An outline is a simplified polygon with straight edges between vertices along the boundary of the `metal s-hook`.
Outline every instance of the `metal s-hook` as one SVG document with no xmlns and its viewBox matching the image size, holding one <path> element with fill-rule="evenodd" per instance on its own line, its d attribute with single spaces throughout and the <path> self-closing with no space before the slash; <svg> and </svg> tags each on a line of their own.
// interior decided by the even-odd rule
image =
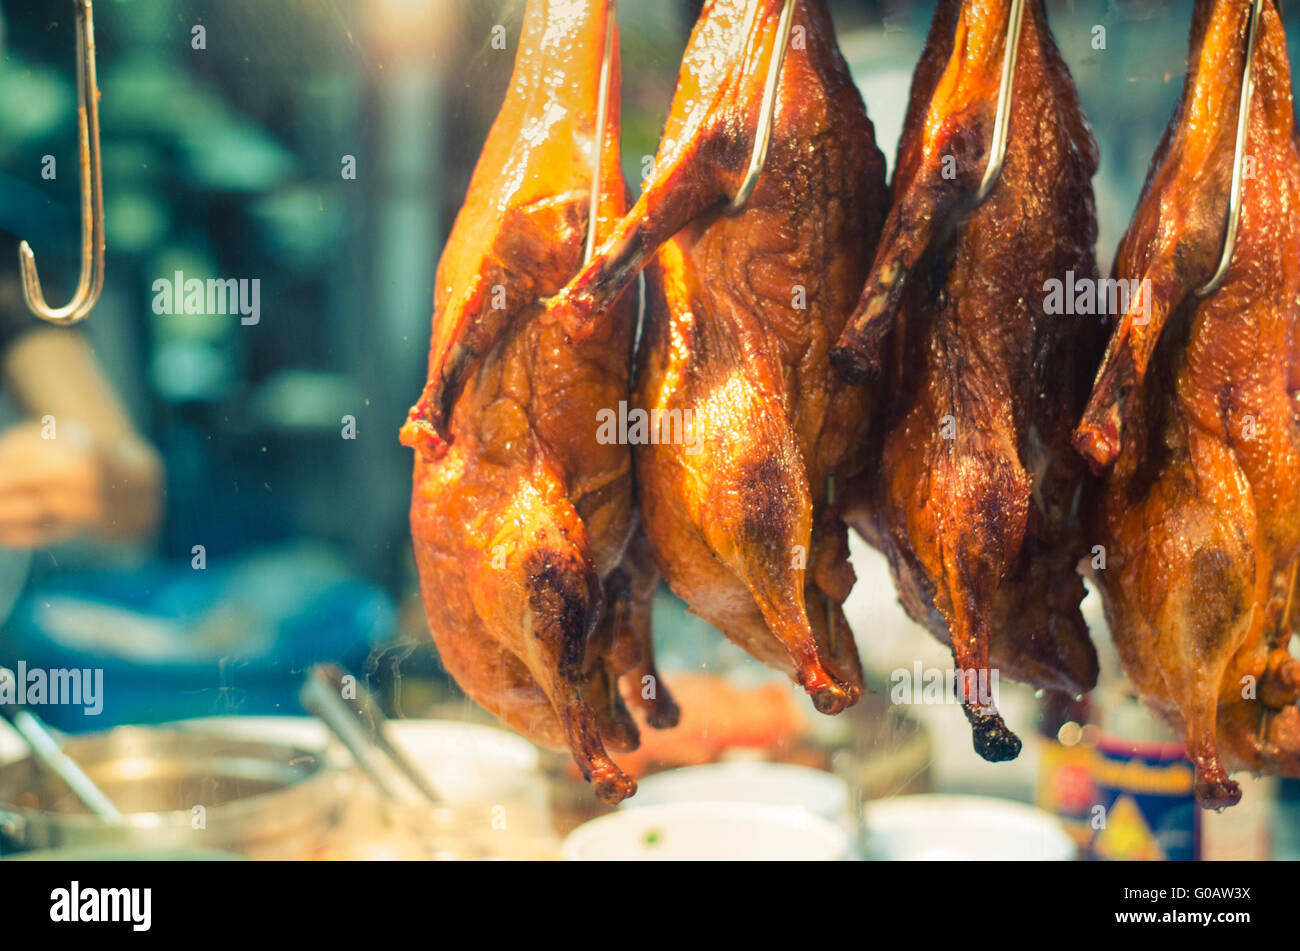
<svg viewBox="0 0 1300 951">
<path fill-rule="evenodd" d="M 795 0 L 785 0 L 779 23 L 778 33 L 769 64 L 754 145 L 746 175 L 730 205 L 731 210 L 736 211 L 743 207 L 752 193 L 765 164 L 770 144 L 780 75 L 789 44 L 792 27 Z"/>
<path fill-rule="evenodd" d="M 600 199 L 601 195 L 607 111 L 612 79 L 612 64 L 613 42 L 616 29 L 616 14 L 617 0 L 606 0 L 604 45 L 599 78 L 594 166 L 586 241 L 583 262 L 584 267 L 594 256 Z"/>
<path fill-rule="evenodd" d="M 1216 269 L 1208 282 L 1194 291 L 1197 297 L 1206 297 L 1219 287 L 1231 263 L 1237 239 L 1243 195 L 1243 173 L 1248 134 L 1250 106 L 1254 88 L 1253 73 L 1253 63 L 1264 0 L 1253 0 L 1248 29 L 1247 44 L 1240 96 L 1228 215 L 1223 249 Z"/>
<path fill-rule="evenodd" d="M 829 652 L 834 655 L 837 649 L 836 636 L 836 604 L 828 593 L 822 591 L 825 614 L 825 621 L 827 629 L 827 644 Z M 825 503 L 828 508 L 833 507 L 836 502 L 836 480 L 834 472 L 828 472 L 825 477 Z"/>
<path fill-rule="evenodd" d="M 976 204 L 980 204 L 987 198 L 1003 169 L 1009 135 L 1010 111 L 1015 71 L 1022 28 L 1025 0 L 1012 0 L 1008 21 L 1006 42 L 989 161 L 975 198 Z"/>
<path fill-rule="evenodd" d="M 99 91 L 97 85 L 92 7 L 91 0 L 74 0 L 77 14 L 78 80 L 78 118 L 81 200 L 81 248 L 79 281 L 72 300 L 63 307 L 53 308 L 46 303 L 37 273 L 33 251 L 25 240 L 20 244 L 19 255 L 23 294 L 28 307 L 36 316 L 55 324 L 73 324 L 85 318 L 97 302 L 103 287 L 105 243 L 98 110 Z"/>
</svg>

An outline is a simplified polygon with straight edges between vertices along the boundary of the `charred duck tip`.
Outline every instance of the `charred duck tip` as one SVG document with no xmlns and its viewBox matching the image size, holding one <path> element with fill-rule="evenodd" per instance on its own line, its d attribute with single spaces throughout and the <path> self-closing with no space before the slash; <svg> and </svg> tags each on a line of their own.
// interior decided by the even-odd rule
<svg viewBox="0 0 1300 951">
<path fill-rule="evenodd" d="M 857 703 L 861 696 L 862 688 L 857 686 L 836 683 L 807 690 L 815 708 L 818 712 L 827 715 L 836 715 Z"/>
<path fill-rule="evenodd" d="M 610 805 L 615 805 L 635 794 L 637 787 L 636 781 L 631 777 L 620 772 L 599 777 L 593 777 L 591 781 L 597 798 Z"/>
<path fill-rule="evenodd" d="M 1208 810 L 1221 810 L 1236 805 L 1242 797 L 1242 792 L 1239 784 L 1231 780 L 1204 780 L 1198 779 L 1194 787 L 1195 798 L 1202 808 Z"/>
<path fill-rule="evenodd" d="M 1007 727 L 1000 714 L 965 705 L 963 709 L 972 726 L 973 744 L 975 751 L 985 760 L 991 762 L 1000 762 L 1012 760 L 1018 757 L 1022 748 L 1022 741 Z"/>
<path fill-rule="evenodd" d="M 877 367 L 865 354 L 853 347 L 840 344 L 832 349 L 829 356 L 831 364 L 846 383 L 856 386 L 864 385 L 872 381 L 877 374 Z"/>
</svg>

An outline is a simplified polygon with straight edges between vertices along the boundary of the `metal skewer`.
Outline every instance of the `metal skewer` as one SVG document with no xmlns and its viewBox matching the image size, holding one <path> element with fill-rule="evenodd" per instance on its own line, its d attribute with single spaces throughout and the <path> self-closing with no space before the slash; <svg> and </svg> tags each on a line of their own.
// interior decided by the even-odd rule
<svg viewBox="0 0 1300 951">
<path fill-rule="evenodd" d="M 1295 598 L 1297 587 L 1297 579 L 1300 574 L 1300 558 L 1293 565 L 1291 571 L 1287 598 L 1282 617 L 1282 622 L 1284 630 L 1291 625 L 1292 612 L 1295 606 Z"/>
<path fill-rule="evenodd" d="M 599 83 L 595 156 L 588 225 L 583 262 L 584 267 L 593 258 L 595 249 L 599 207 L 602 185 L 602 172 L 608 104 L 612 77 L 612 56 L 617 0 L 606 0 L 604 44 Z"/>
<path fill-rule="evenodd" d="M 85 318 L 97 302 L 103 287 L 105 242 L 98 107 L 99 93 L 96 74 L 92 0 L 76 0 L 78 64 L 78 114 L 81 199 L 81 263 L 79 281 L 71 301 L 63 307 L 51 308 L 45 300 L 37 273 L 33 252 L 25 240 L 19 245 L 19 256 L 23 294 L 28 307 L 37 317 L 56 324 L 73 324 Z"/>
<path fill-rule="evenodd" d="M 39 717 L 27 708 L 16 704 L 0 703 L 0 716 L 8 722 L 27 744 L 37 759 L 56 774 L 71 790 L 92 815 L 105 822 L 117 823 L 122 821 L 122 814 L 76 762 L 63 752 L 58 741 Z M 11 681 L 17 686 L 15 674 L 6 668 L 0 668 L 0 683 Z"/>
<path fill-rule="evenodd" d="M 765 164 L 770 145 L 779 79 L 788 47 L 793 22 L 794 0 L 786 0 L 780 18 L 777 38 L 769 64 L 756 134 L 754 147 L 746 174 L 730 206 L 733 211 L 743 208 L 752 193 Z"/>
<path fill-rule="evenodd" d="M 836 652 L 836 605 L 828 593 L 822 592 L 824 602 L 828 649 L 833 656 Z M 827 473 L 825 480 L 825 488 L 826 504 L 828 508 L 834 506 L 836 501 L 836 482 L 834 473 Z"/>
<path fill-rule="evenodd" d="M 389 799 L 399 802 L 410 802 L 413 797 L 392 783 L 383 765 L 385 759 L 427 804 L 441 806 L 444 800 L 415 765 L 388 738 L 385 728 L 387 719 L 371 696 L 359 683 L 355 685 L 355 699 L 345 700 L 339 690 L 346 672 L 335 664 L 321 663 L 311 669 L 300 691 L 299 697 L 305 709 L 319 717 L 352 755 L 361 769 Z"/>
<path fill-rule="evenodd" d="M 1282 612 L 1278 630 L 1282 644 L 1288 643 L 1291 637 L 1292 613 L 1296 603 L 1297 580 L 1300 575 L 1300 559 L 1293 563 L 1286 589 L 1287 591 L 1286 602 Z M 1257 728 L 1257 740 L 1262 744 L 1267 743 L 1268 733 L 1272 720 L 1278 711 L 1260 703 L 1260 713 Z"/>
<path fill-rule="evenodd" d="M 1242 187 L 1245 152 L 1247 144 L 1250 108 L 1254 86 L 1253 75 L 1253 63 L 1264 0 L 1254 0 L 1249 23 L 1246 53 L 1241 88 L 1227 225 L 1223 249 L 1216 270 L 1207 283 L 1196 290 L 1196 296 L 1205 297 L 1214 291 L 1221 283 L 1231 263 L 1237 238 L 1243 193 Z"/>
<path fill-rule="evenodd" d="M 995 120 L 988 164 L 975 198 L 976 204 L 982 203 L 987 198 L 1003 169 L 1009 134 L 1010 111 L 1015 71 L 1022 28 L 1025 0 L 1012 0 L 1008 21 L 1007 33 Z"/>
</svg>

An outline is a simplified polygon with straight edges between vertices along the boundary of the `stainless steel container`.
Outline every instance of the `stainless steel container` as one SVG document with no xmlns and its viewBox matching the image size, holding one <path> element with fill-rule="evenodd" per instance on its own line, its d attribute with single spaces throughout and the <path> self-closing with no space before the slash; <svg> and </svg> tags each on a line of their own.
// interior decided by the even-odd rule
<svg viewBox="0 0 1300 951">
<path fill-rule="evenodd" d="M 124 813 L 123 822 L 106 824 L 90 815 L 61 781 L 31 757 L 0 765 L 0 854 L 51 849 L 98 849 L 218 851 L 254 858 L 311 858 L 319 852 L 339 819 L 349 783 L 346 776 L 328 768 L 323 753 L 287 745 L 226 736 L 218 732 L 180 728 L 121 727 L 108 732 L 68 738 L 63 748 Z"/>
</svg>

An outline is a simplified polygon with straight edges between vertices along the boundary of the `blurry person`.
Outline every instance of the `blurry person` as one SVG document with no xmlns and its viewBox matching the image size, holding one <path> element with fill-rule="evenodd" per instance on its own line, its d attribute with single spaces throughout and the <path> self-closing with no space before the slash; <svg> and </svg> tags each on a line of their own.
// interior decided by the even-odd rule
<svg viewBox="0 0 1300 951">
<path fill-rule="evenodd" d="M 29 312 L 22 297 L 17 253 L 18 239 L 0 231 L 0 389 L 22 417 L 0 429 L 0 548 L 38 548 L 79 536 L 108 541 L 127 541 L 148 537 L 156 528 L 161 510 L 162 468 L 159 456 L 134 428 L 119 398 L 106 379 L 83 332 L 75 327 L 59 327 L 40 320 Z M 54 287 L 46 285 L 50 301 L 63 300 Z"/>
</svg>

